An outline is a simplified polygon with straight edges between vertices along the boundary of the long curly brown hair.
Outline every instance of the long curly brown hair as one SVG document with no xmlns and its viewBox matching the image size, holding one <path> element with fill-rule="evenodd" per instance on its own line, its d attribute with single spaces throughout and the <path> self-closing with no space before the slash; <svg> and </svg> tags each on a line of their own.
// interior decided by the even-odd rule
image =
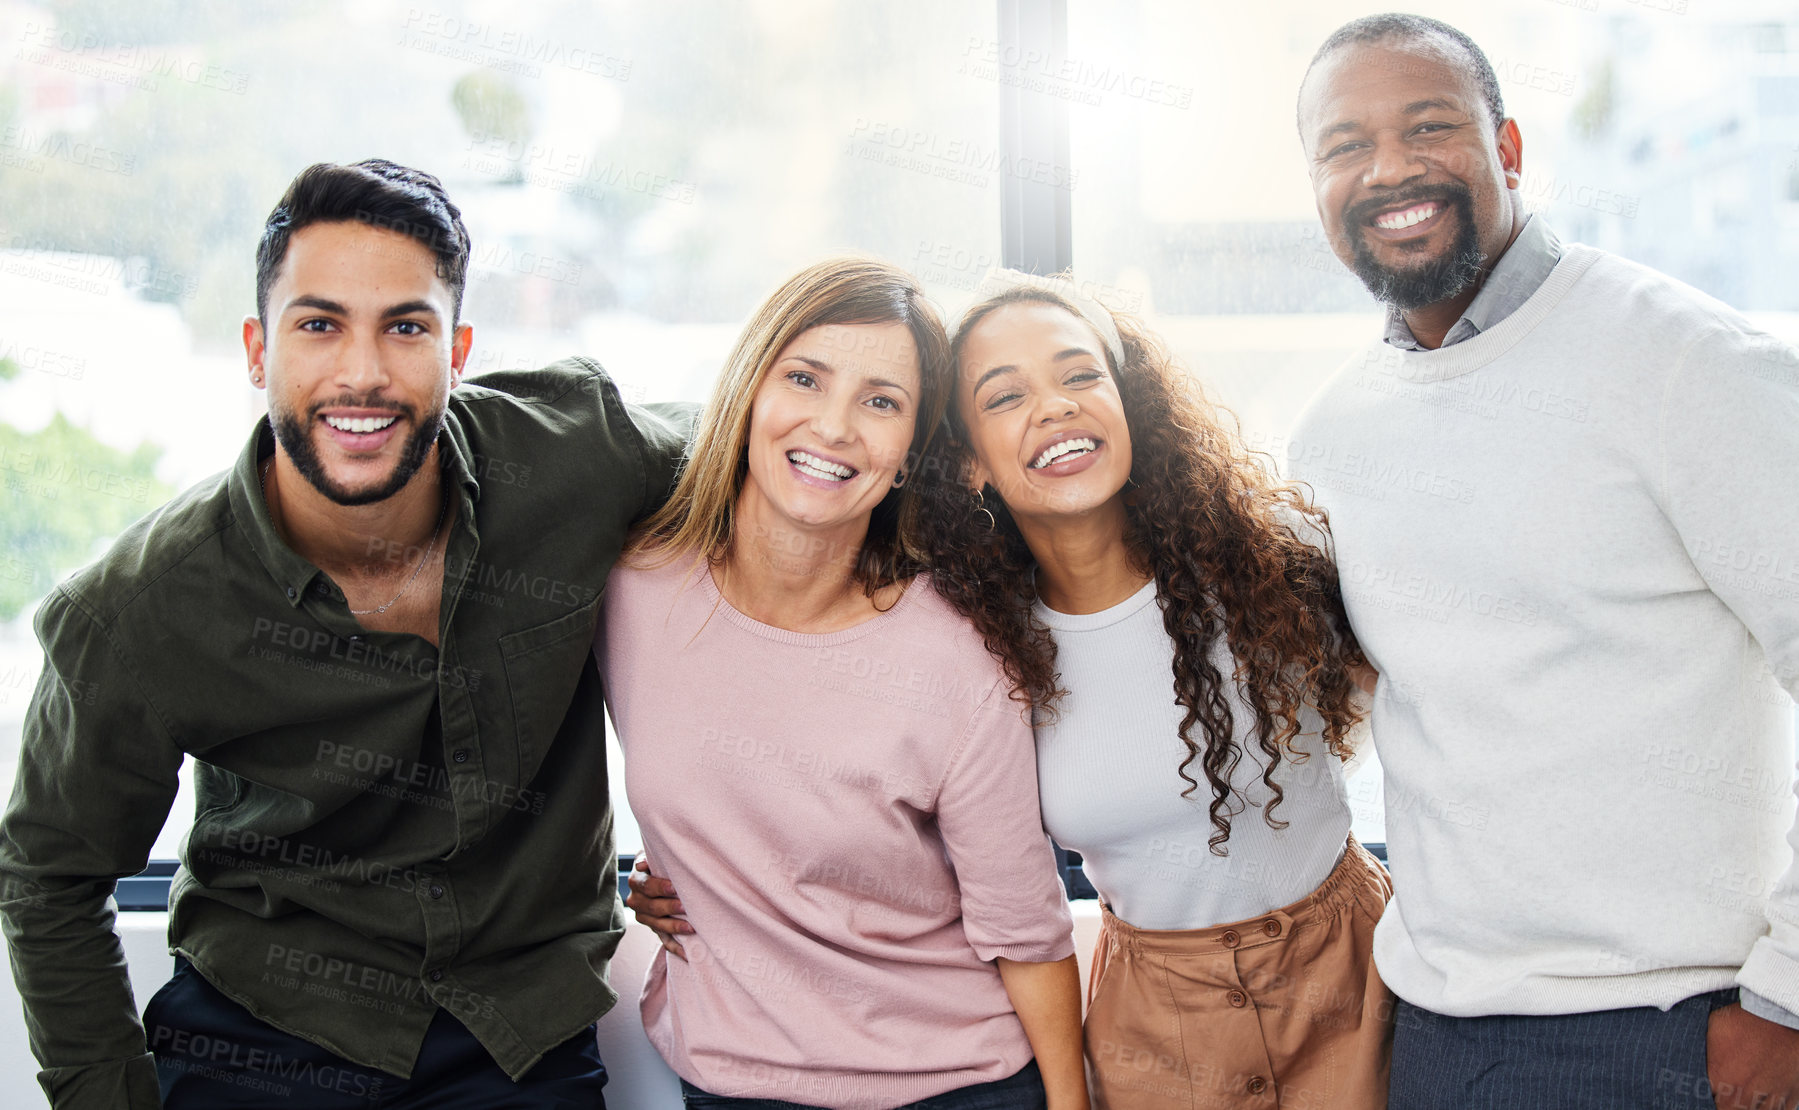
<svg viewBox="0 0 1799 1110">
<path fill-rule="evenodd" d="M 1138 572 L 1154 578 L 1165 630 L 1174 643 L 1173 692 L 1184 712 L 1179 731 L 1188 753 L 1178 769 L 1189 797 L 1200 785 L 1190 770 L 1196 763 L 1210 785 L 1211 851 L 1224 856 L 1232 821 L 1247 805 L 1230 781 L 1243 756 L 1225 675 L 1213 664 L 1213 650 L 1222 636 L 1235 663 L 1233 680 L 1255 716 L 1245 735 L 1266 757 L 1261 779 L 1271 796 L 1263 816 L 1273 829 L 1286 827 L 1274 814 L 1284 795 L 1273 775 L 1283 756 L 1304 761 L 1295 743 L 1308 704 L 1323 718 L 1325 746 L 1338 759 L 1349 758 L 1348 733 L 1359 718 L 1351 669 L 1366 662 L 1347 625 L 1335 565 L 1301 530 L 1328 538 L 1328 516 L 1298 486 L 1277 479 L 1267 457 L 1244 446 L 1235 415 L 1215 403 L 1178 367 L 1162 342 L 1132 317 L 1113 313 L 1122 348 L 1122 367 L 1107 353 L 1131 435 L 1133 489 L 1126 498 L 1126 544 Z M 938 592 L 973 622 L 1038 720 L 1052 720 L 1062 690 L 1051 632 L 1033 618 L 1035 559 L 995 489 L 985 487 L 980 503 L 992 512 L 992 527 L 969 491 L 972 453 L 960 412 L 959 390 L 933 451 L 942 480 L 925 484 L 920 536 L 930 552 Z M 965 315 L 951 346 L 958 367 L 966 339 L 985 316 L 1004 305 L 1039 301 L 1081 314 L 1050 288 L 1014 287 L 979 303 Z"/>
</svg>

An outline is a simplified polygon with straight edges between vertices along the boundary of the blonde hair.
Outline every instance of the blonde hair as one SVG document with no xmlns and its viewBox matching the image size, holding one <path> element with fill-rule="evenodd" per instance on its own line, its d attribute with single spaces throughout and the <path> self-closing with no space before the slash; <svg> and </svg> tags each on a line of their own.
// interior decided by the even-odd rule
<svg viewBox="0 0 1799 1110">
<path fill-rule="evenodd" d="M 767 372 L 783 350 L 804 332 L 819 326 L 900 323 L 909 329 L 918 355 L 921 387 L 912 442 L 904 468 L 908 477 L 926 478 L 921 462 L 948 403 L 953 377 L 947 336 L 941 318 L 913 277 L 901 268 L 872 258 L 844 257 L 817 262 L 787 280 L 755 310 L 725 364 L 705 408 L 692 446 L 669 501 L 646 521 L 629 554 L 635 565 L 662 565 L 685 553 L 703 557 L 716 567 L 726 558 L 733 532 L 734 510 L 747 473 L 747 448 L 753 402 Z M 918 481 L 909 480 L 876 505 L 852 575 L 870 593 L 916 573 L 927 562 L 917 537 Z"/>
</svg>

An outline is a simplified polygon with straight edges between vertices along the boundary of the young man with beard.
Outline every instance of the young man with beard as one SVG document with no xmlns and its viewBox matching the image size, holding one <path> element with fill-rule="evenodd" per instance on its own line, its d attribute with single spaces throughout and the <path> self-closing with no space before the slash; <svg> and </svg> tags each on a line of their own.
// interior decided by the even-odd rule
<svg viewBox="0 0 1799 1110">
<path fill-rule="evenodd" d="M 0 837 L 0 907 L 42 1085 L 56 1108 L 259 1105 L 603 1106 L 593 1023 L 614 1001 L 605 968 L 623 930 L 615 889 L 601 693 L 589 656 L 602 586 L 631 522 L 662 503 L 685 444 L 678 423 L 624 404 L 603 371 L 583 359 L 461 384 L 473 333 L 458 317 L 470 243 L 457 210 L 431 175 L 377 160 L 304 170 L 269 217 L 258 252 L 257 313 L 242 328 L 251 382 L 269 391 L 269 411 L 231 470 L 172 499 L 44 601 L 36 621 L 47 659 L 25 726 L 17 782 Z M 194 758 L 198 811 L 169 900 L 176 973 L 138 1019 L 109 900 L 116 879 L 139 871 L 175 797 L 182 758 Z"/>
<path fill-rule="evenodd" d="M 1433 20 L 1397 15 L 1362 18 L 1333 33 L 1316 55 L 1299 94 L 1299 127 L 1324 228 L 1337 254 L 1390 309 L 1384 336 L 1325 386 L 1297 427 L 1288 457 L 1329 511 L 1349 616 L 1380 673 L 1372 726 L 1387 778 L 1387 826 L 1396 894 L 1375 935 L 1376 966 L 1399 997 L 1390 1105 L 1408 1110 L 1460 1107 L 1792 1107 L 1799 1092 L 1799 897 L 1792 857 L 1793 712 L 1785 691 L 1799 694 L 1799 358 L 1723 305 L 1642 266 L 1557 237 L 1517 194 L 1524 146 L 1486 57 L 1464 34 Z M 1368 483 L 1369 467 L 1404 480 Z"/>
</svg>

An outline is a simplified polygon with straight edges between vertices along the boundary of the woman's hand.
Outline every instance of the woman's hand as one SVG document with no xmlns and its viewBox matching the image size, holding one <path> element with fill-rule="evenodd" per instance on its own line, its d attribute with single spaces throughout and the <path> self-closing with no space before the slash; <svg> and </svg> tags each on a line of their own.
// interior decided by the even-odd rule
<svg viewBox="0 0 1799 1110">
<path fill-rule="evenodd" d="M 684 958 L 684 951 L 676 936 L 693 934 L 693 927 L 681 916 L 684 911 L 671 882 L 652 873 L 647 856 L 640 854 L 627 881 L 631 892 L 625 900 L 624 905 L 634 911 L 637 921 L 655 931 L 663 948 L 674 956 Z"/>
</svg>

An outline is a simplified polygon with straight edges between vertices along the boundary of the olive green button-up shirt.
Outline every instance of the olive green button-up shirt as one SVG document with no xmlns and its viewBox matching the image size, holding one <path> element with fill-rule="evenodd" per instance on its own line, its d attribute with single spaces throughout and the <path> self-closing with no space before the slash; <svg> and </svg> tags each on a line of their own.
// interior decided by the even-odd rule
<svg viewBox="0 0 1799 1110">
<path fill-rule="evenodd" d="M 364 631 L 327 575 L 291 551 L 274 531 L 258 485 L 258 462 L 273 447 L 262 423 L 232 470 L 187 491 L 131 528 L 104 557 L 57 588 L 35 620 L 47 659 L 26 720 L 16 785 L 0 831 L 0 908 L 41 1082 L 57 1108 L 158 1107 L 151 1049 L 174 1031 L 140 1026 L 109 899 L 117 879 L 140 871 L 175 798 L 181 760 L 194 758 L 197 810 L 170 898 L 170 943 L 212 983 L 264 1020 L 360 1063 L 406 1077 L 438 1007 L 460 1019 L 513 1077 L 602 1015 L 616 999 L 605 975 L 624 923 L 617 898 L 601 690 L 590 656 L 602 589 L 631 523 L 664 500 L 684 451 L 689 411 L 628 407 L 596 364 L 572 359 L 540 371 L 491 374 L 452 391 L 438 450 L 458 511 L 446 541 L 439 649 L 415 635 Z"/>
</svg>

